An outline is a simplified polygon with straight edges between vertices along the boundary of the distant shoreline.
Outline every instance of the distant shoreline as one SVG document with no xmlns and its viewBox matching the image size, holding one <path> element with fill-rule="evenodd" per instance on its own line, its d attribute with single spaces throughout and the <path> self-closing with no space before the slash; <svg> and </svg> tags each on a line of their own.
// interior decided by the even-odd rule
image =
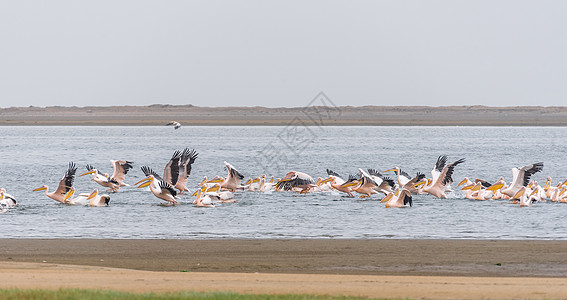
<svg viewBox="0 0 567 300">
<path fill-rule="evenodd" d="M 189 105 L 152 105 L 146 106 L 80 107 L 52 107 L 0 108 L 0 126 L 162 126 L 173 120 L 180 122 L 183 126 L 285 126 L 289 125 L 300 126 L 567 126 L 567 107 L 507 107 L 461 106 L 432 107 L 422 106 L 365 106 L 361 107 L 343 106 L 339 107 L 329 106 L 319 106 L 288 108 L 244 107 L 200 107 Z"/>
</svg>

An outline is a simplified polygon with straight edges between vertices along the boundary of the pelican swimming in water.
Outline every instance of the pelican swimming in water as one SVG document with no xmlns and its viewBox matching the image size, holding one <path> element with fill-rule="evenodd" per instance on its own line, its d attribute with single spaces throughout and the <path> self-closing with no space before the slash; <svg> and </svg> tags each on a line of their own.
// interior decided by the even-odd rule
<svg viewBox="0 0 567 300">
<path fill-rule="evenodd" d="M 156 197 L 160 199 L 165 201 L 170 204 L 178 204 L 177 199 L 178 199 L 177 194 L 175 190 L 170 184 L 166 182 L 150 168 L 146 166 L 142 166 L 141 168 L 144 173 L 147 177 L 141 180 L 134 185 L 140 184 L 137 188 L 141 188 L 149 186 L 152 193 Z"/>
<path fill-rule="evenodd" d="M 496 184 L 488 188 L 490 190 L 496 190 L 500 189 L 501 193 L 508 196 L 512 198 L 515 197 L 522 187 L 527 186 L 530 181 L 531 176 L 536 173 L 541 171 L 543 168 L 543 162 L 540 162 L 532 164 L 519 168 L 512 168 L 513 178 L 512 182 L 507 188 L 503 189 L 503 184 L 501 183 Z"/>
<path fill-rule="evenodd" d="M 305 173 L 296 171 L 290 171 L 279 181 L 276 184 L 275 189 L 278 191 L 282 191 L 300 190 L 301 194 L 309 192 L 315 186 L 315 182 L 311 176 Z"/>
<path fill-rule="evenodd" d="M 133 167 L 131 161 L 119 160 L 112 160 L 110 161 L 113 166 L 113 172 L 112 176 L 107 175 L 109 174 L 104 174 L 99 170 L 88 164 L 86 166 L 87 172 L 79 176 L 79 177 L 87 175 L 92 173 L 93 177 L 92 180 L 96 182 L 102 186 L 109 188 L 109 191 L 116 192 L 122 186 L 129 186 L 124 182 L 125 176 L 128 172 Z"/>
<path fill-rule="evenodd" d="M 88 193 L 82 193 L 78 196 L 74 198 L 71 198 L 75 192 L 75 188 L 73 188 L 68 192 L 66 193 L 65 198 L 66 203 L 72 205 L 86 205 L 96 207 L 108 206 L 110 201 L 110 196 L 106 195 L 98 195 L 98 189 L 93 190 L 90 194 Z"/>
<path fill-rule="evenodd" d="M 410 191 L 406 189 L 402 189 L 401 191 L 399 190 L 394 191 L 396 192 L 391 192 L 379 202 L 382 203 L 386 202 L 386 206 L 387 208 L 394 207 L 411 207 L 413 203 L 412 198 Z"/>
<path fill-rule="evenodd" d="M 168 126 L 174 126 L 175 131 L 176 130 L 180 128 L 181 126 L 181 124 L 179 122 L 175 121 L 171 121 L 167 124 L 165 125 Z"/>
<path fill-rule="evenodd" d="M 39 191 L 44 190 L 46 196 L 52 199 L 61 203 L 65 203 L 65 194 L 72 188 L 75 174 L 76 174 L 77 168 L 76 163 L 70 162 L 67 170 L 65 174 L 62 179 L 61 179 L 57 188 L 54 192 L 49 193 L 47 184 L 33 190 L 34 191 Z"/>
<path fill-rule="evenodd" d="M 221 189 L 228 190 L 228 191 L 235 192 L 238 187 L 239 189 L 241 184 L 240 184 L 242 179 L 244 179 L 244 175 L 237 170 L 230 164 L 228 162 L 224 161 L 225 167 L 227 171 L 227 176 L 221 184 Z"/>
<path fill-rule="evenodd" d="M 350 186 L 344 186 L 347 181 L 346 181 L 337 173 L 329 169 L 326 169 L 328 176 L 329 174 L 330 184 L 331 188 L 336 190 L 347 194 L 351 197 L 355 197 L 352 193 L 352 187 Z M 356 178 L 348 178 L 353 180 Z"/>
<path fill-rule="evenodd" d="M 17 204 L 17 202 L 15 198 L 11 195 L 7 193 L 5 188 L 0 188 L 0 208 L 12 208 L 16 206 Z"/>
<path fill-rule="evenodd" d="M 444 166 L 441 172 L 436 178 L 431 178 L 433 179 L 431 185 L 424 187 L 423 191 L 432 195 L 438 198 L 443 198 L 443 199 L 447 198 L 446 191 L 448 190 L 447 187 L 449 185 L 453 182 L 452 175 L 456 166 L 464 162 L 466 160 L 463 158 Z"/>
<path fill-rule="evenodd" d="M 381 174 L 381 173 L 374 169 L 367 169 L 368 173 L 367 174 L 379 185 L 374 189 L 377 191 L 382 193 L 386 195 L 391 192 L 392 192 L 395 187 L 395 183 L 394 182 L 390 177 L 386 177 Z"/>
</svg>

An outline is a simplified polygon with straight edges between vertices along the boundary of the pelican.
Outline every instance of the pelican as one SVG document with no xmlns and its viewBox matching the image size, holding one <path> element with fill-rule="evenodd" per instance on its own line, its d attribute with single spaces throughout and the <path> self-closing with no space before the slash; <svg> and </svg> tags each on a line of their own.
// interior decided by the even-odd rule
<svg viewBox="0 0 567 300">
<path fill-rule="evenodd" d="M 346 182 L 342 187 L 352 187 L 352 190 L 358 193 L 362 194 L 359 198 L 369 198 L 373 194 L 379 193 L 374 189 L 379 187 L 379 183 L 375 182 L 373 178 L 369 177 L 371 176 L 363 170 L 359 168 L 358 173 L 361 178 L 357 179 L 351 178 L 352 180 Z"/>
<path fill-rule="evenodd" d="M 85 205 L 97 207 L 108 206 L 110 201 L 110 196 L 106 195 L 98 195 L 98 189 L 93 190 L 90 194 L 88 193 L 82 193 L 78 196 L 74 198 L 70 198 L 75 192 L 75 188 L 73 188 L 68 192 L 66 193 L 65 198 L 66 203 L 72 205 Z"/>
<path fill-rule="evenodd" d="M 290 171 L 279 181 L 276 184 L 275 189 L 279 191 L 283 190 L 288 191 L 296 189 L 300 189 L 300 193 L 307 193 L 311 188 L 315 187 L 315 182 L 311 176 L 305 173 L 296 171 Z"/>
<path fill-rule="evenodd" d="M 16 206 L 17 204 L 17 202 L 15 198 L 11 195 L 6 193 L 6 189 L 2 188 L 0 188 L 0 207 L 3 208 L 12 208 Z"/>
<path fill-rule="evenodd" d="M 206 193 L 202 190 L 204 189 L 199 189 L 195 192 L 197 197 L 193 203 L 197 206 L 202 207 L 213 207 L 214 209 L 215 205 L 213 203 L 213 199 L 216 195 L 215 194 L 217 193 Z"/>
<path fill-rule="evenodd" d="M 396 173 L 396 177 L 398 182 L 398 187 L 401 188 L 405 186 L 410 180 L 410 178 L 409 174 L 403 171 L 398 167 L 394 167 L 394 168 L 383 171 L 382 173 L 386 173 L 387 172 L 392 171 Z"/>
<path fill-rule="evenodd" d="M 221 184 L 221 189 L 224 189 L 233 192 L 235 192 L 236 189 L 240 187 L 240 183 L 243 178 L 244 180 L 244 175 L 237 170 L 230 164 L 228 162 L 224 161 L 225 167 L 227 171 L 228 175 L 227 176 Z"/>
<path fill-rule="evenodd" d="M 149 186 L 151 191 L 154 195 L 154 196 L 171 204 L 178 204 L 177 199 L 178 199 L 177 194 L 173 187 L 165 181 L 151 169 L 146 166 L 142 166 L 141 168 L 144 173 L 147 177 L 141 180 L 134 185 L 140 184 L 137 188 L 141 188 Z"/>
<path fill-rule="evenodd" d="M 171 121 L 167 124 L 165 125 L 168 126 L 174 126 L 175 131 L 176 130 L 180 128 L 181 126 L 181 124 L 179 122 L 175 121 Z"/>
<path fill-rule="evenodd" d="M 78 176 L 81 177 L 90 174 L 94 175 L 93 176 L 92 180 L 96 182 L 102 186 L 109 188 L 108 191 L 117 192 L 120 186 L 119 182 L 113 178 L 109 177 L 108 174 L 104 174 L 99 171 L 91 165 L 87 164 L 86 166 L 87 172 Z"/>
<path fill-rule="evenodd" d="M 330 183 L 331 188 L 341 192 L 346 193 L 351 197 L 355 197 L 352 193 L 352 188 L 347 186 L 346 188 L 344 185 L 346 182 L 342 177 L 341 179 L 340 175 L 333 171 L 329 169 L 326 169 L 328 175 L 331 180 Z"/>
<path fill-rule="evenodd" d="M 386 206 L 387 208 L 392 207 L 408 207 L 408 205 L 411 207 L 413 203 L 411 193 L 406 189 L 402 189 L 401 191 L 399 190 L 394 191 L 396 192 L 391 192 L 379 202 L 381 203 L 386 202 Z"/>
<path fill-rule="evenodd" d="M 459 164 L 463 163 L 466 160 L 463 158 L 444 166 L 440 174 L 433 179 L 431 185 L 423 188 L 423 191 L 432 195 L 438 198 L 447 198 L 446 191 L 448 186 L 453 182 L 452 176 L 455 167 Z"/>
<path fill-rule="evenodd" d="M 501 193 L 508 196 L 513 198 L 520 190 L 522 186 L 527 186 L 529 182 L 532 175 L 539 172 L 543 169 L 543 162 L 539 162 L 537 163 L 531 164 L 523 167 L 519 169 L 515 168 L 512 169 L 513 176 L 513 180 L 511 184 L 506 188 L 502 189 L 503 185 L 502 183 L 494 185 L 488 188 L 493 190 L 501 189 Z"/>
<path fill-rule="evenodd" d="M 232 198 L 234 198 L 234 194 L 232 192 L 228 191 L 220 191 L 220 184 L 216 184 L 211 188 L 206 189 L 205 194 L 206 196 L 208 193 L 209 195 L 218 196 L 220 202 L 226 203 L 230 203 L 237 202 Z M 216 193 L 214 194 L 210 194 L 211 193 Z"/>
<path fill-rule="evenodd" d="M 271 176 L 271 180 L 268 182 L 267 183 L 265 177 L 262 178 L 260 184 L 260 188 L 258 189 L 262 192 L 267 193 L 272 192 L 275 186 L 274 176 Z"/>
<path fill-rule="evenodd" d="M 52 199 L 61 203 L 65 203 L 65 194 L 72 188 L 75 174 L 77 170 L 76 163 L 70 162 L 67 170 L 65 174 L 62 179 L 61 179 L 57 188 L 54 192 L 50 193 L 48 191 L 48 186 L 44 185 L 41 187 L 35 189 L 32 191 L 39 191 L 44 190 L 46 196 Z"/>
<path fill-rule="evenodd" d="M 379 192 L 381 192 L 386 195 L 394 190 L 391 190 L 395 187 L 395 183 L 392 179 L 388 177 L 384 177 L 381 173 L 376 170 L 372 169 L 367 169 L 369 175 L 378 185 L 379 186 L 375 189 Z"/>
<path fill-rule="evenodd" d="M 190 192 L 186 185 L 187 184 L 187 180 L 191 173 L 192 165 L 195 161 L 199 154 L 193 149 L 190 150 L 186 147 L 181 154 L 181 158 L 179 164 L 179 176 L 177 181 L 173 186 L 180 191 L 180 194 L 184 194 L 184 192 Z"/>
</svg>

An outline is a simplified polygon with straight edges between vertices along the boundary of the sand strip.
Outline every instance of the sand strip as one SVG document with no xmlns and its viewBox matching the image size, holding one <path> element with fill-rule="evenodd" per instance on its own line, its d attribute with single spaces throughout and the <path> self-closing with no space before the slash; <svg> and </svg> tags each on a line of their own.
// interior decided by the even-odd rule
<svg viewBox="0 0 567 300">
<path fill-rule="evenodd" d="M 109 240 L 75 239 L 0 239 L 0 261 L 82 265 L 155 271 L 227 272 L 262 273 L 333 274 L 380 275 L 408 275 L 518 277 L 567 277 L 567 241 L 513 241 L 491 240 L 301 240 L 249 240 L 237 239 L 215 240 Z"/>
<path fill-rule="evenodd" d="M 399 297 L 445 299 L 538 299 L 563 298 L 567 297 L 567 281 L 561 278 L 457 277 L 423 276 L 336 275 L 239 273 L 159 272 L 79 266 L 33 263 L 5 263 L 0 263 L 0 288 L 42 288 L 47 289 L 70 288 L 105 289 L 138 292 L 163 292 L 189 290 L 196 291 L 228 291 L 242 293 L 265 294 L 289 294 L 346 295 L 395 298 Z"/>
</svg>

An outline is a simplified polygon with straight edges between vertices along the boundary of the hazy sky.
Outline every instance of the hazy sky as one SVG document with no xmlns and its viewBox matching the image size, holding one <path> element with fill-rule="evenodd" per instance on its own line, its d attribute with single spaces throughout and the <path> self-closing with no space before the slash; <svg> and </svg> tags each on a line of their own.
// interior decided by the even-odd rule
<svg viewBox="0 0 567 300">
<path fill-rule="evenodd" d="M 192 104 L 202 106 L 303 106 L 322 90 L 338 105 L 482 105 L 501 106 L 524 105 L 565 105 L 567 100 L 567 1 L 303 1 L 208 1 L 119 1 L 0 0 L 0 106 L 99 105 Z"/>
</svg>

